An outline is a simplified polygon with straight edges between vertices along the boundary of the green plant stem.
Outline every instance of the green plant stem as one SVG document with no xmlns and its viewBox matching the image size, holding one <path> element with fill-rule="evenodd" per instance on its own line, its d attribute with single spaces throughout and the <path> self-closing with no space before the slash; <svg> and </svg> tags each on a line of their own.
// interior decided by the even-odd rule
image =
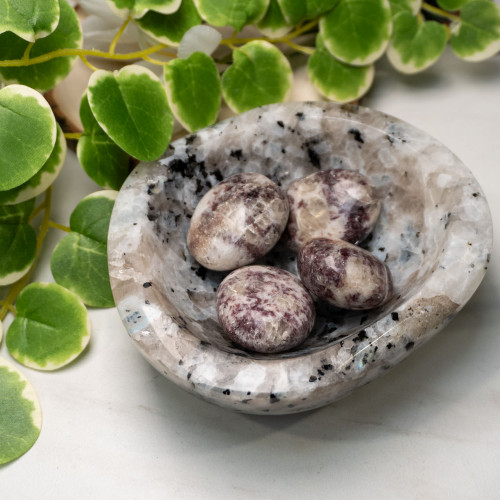
<svg viewBox="0 0 500 500">
<path fill-rule="evenodd" d="M 64 137 L 67 139 L 75 139 L 77 140 L 81 138 L 82 134 L 83 133 L 72 133 L 66 132 L 68 133 L 64 133 Z"/>
<path fill-rule="evenodd" d="M 23 55 L 23 59 L 25 60 L 29 59 L 29 56 L 32 48 L 34 44 L 33 42 L 29 42 L 25 50 Z"/>
<path fill-rule="evenodd" d="M 308 55 L 312 55 L 314 52 L 314 48 L 301 45 L 295 43 L 289 40 L 284 42 L 285 44 L 299 52 L 301 52 Z"/>
<path fill-rule="evenodd" d="M 60 49 L 30 59 L 4 60 L 0 61 L 0 67 L 17 67 L 28 66 L 45 62 L 56 58 L 76 56 L 81 57 L 89 56 L 121 61 L 133 59 L 139 59 L 150 54 L 152 54 L 168 46 L 164 44 L 159 44 L 143 50 L 129 53 L 119 54 L 111 54 L 107 52 L 96 50 L 74 49 Z"/>
<path fill-rule="evenodd" d="M 85 56 L 81 55 L 79 57 L 83 64 L 93 71 L 97 71 L 98 68 L 93 65 L 89 62 Z"/>
<path fill-rule="evenodd" d="M 44 213 L 36 243 L 35 259 L 28 271 L 23 277 L 16 282 L 12 284 L 5 300 L 0 308 L 0 321 L 3 320 L 9 311 L 14 312 L 15 311 L 14 304 L 19 294 L 26 285 L 35 266 L 36 259 L 38 256 L 50 225 L 50 216 L 52 187 L 49 187 L 45 192 L 45 198 L 42 205 Z"/>
<path fill-rule="evenodd" d="M 109 52 L 110 54 L 114 54 L 118 42 L 132 18 L 128 17 L 124 22 L 116 34 L 111 43 L 109 48 Z"/>
<path fill-rule="evenodd" d="M 422 2 L 421 7 L 421 9 L 425 11 L 436 15 L 443 18 L 458 22 L 462 22 L 461 21 L 460 17 L 451 13 L 434 6 L 426 3 L 427 2 Z"/>
<path fill-rule="evenodd" d="M 71 229 L 68 227 L 61 224 L 55 222 L 51 220 L 49 220 L 49 227 L 53 228 L 58 229 L 65 232 L 71 232 Z"/>
</svg>

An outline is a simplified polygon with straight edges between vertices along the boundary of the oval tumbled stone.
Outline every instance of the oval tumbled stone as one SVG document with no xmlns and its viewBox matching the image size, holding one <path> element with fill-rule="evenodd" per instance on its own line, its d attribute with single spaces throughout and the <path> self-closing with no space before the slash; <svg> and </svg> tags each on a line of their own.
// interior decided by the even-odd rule
<svg viewBox="0 0 500 500">
<path fill-rule="evenodd" d="M 265 254 L 276 244 L 287 224 L 289 208 L 286 196 L 275 183 L 265 176 L 257 173 L 241 173 L 228 178 L 215 186 L 200 200 L 193 214 L 187 236 L 188 248 L 194 258 L 206 268 L 219 271 L 230 270 L 249 264 Z"/>
<path fill-rule="evenodd" d="M 317 238 L 310 241 L 301 248 L 298 257 L 298 269 L 301 280 L 309 291 L 317 297 L 339 308 L 358 310 L 369 309 L 380 306 L 389 300 L 393 292 L 392 276 L 389 269 L 382 261 L 369 252 L 356 246 L 341 240 L 335 240 L 324 238 Z"/>
<path fill-rule="evenodd" d="M 275 353 L 285 351 L 297 346 L 304 341 L 312 329 L 315 319 L 315 310 L 312 298 L 297 277 L 282 269 L 268 266 L 247 266 L 234 271 L 223 280 L 217 292 L 217 312 L 220 324 L 229 338 L 246 349 L 262 353 Z"/>
</svg>

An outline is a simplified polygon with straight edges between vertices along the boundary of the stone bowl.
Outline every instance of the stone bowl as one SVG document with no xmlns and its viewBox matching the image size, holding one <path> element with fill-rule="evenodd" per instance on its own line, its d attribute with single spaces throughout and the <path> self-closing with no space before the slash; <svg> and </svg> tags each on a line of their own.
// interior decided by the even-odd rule
<svg viewBox="0 0 500 500">
<path fill-rule="evenodd" d="M 258 108 L 172 143 L 164 157 L 155 163 L 141 163 L 129 176 L 118 195 L 110 224 L 108 251 L 111 283 L 117 307 L 128 332 L 141 353 L 161 373 L 182 388 L 210 402 L 242 412 L 257 414 L 286 414 L 313 409 L 335 401 L 394 366 L 435 335 L 460 311 L 479 285 L 487 268 L 492 244 L 492 221 L 484 194 L 474 177 L 453 153 L 429 135 L 400 120 L 367 108 L 329 103 L 285 103 Z M 216 289 L 227 273 L 211 271 L 199 266 L 186 249 L 186 235 L 192 213 L 201 197 L 220 180 L 240 172 L 260 172 L 285 189 L 293 181 L 319 169 L 354 168 L 368 177 L 383 200 L 383 209 L 375 229 L 362 245 L 387 263 L 394 277 L 395 295 L 383 308 L 367 311 L 344 311 L 317 304 L 317 321 L 310 337 L 301 346 L 282 354 L 266 355 L 247 352 L 227 339 L 218 324 L 215 307 Z M 258 263 L 277 265 L 296 274 L 296 256 L 281 242 Z"/>
</svg>

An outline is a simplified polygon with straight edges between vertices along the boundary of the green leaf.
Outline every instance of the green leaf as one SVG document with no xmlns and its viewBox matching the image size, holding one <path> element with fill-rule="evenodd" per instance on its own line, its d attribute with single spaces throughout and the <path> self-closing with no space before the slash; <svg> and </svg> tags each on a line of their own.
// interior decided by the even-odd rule
<svg viewBox="0 0 500 500">
<path fill-rule="evenodd" d="M 82 135 L 77 144 L 77 156 L 84 170 L 91 179 L 104 188 L 109 189 L 119 190 L 129 173 L 129 155 L 116 145 L 102 129 L 91 112 L 86 92 L 81 100 L 80 111 L 80 118 L 84 129 Z"/>
<path fill-rule="evenodd" d="M 398 71 L 409 74 L 425 70 L 439 59 L 447 44 L 447 32 L 445 27 L 439 23 L 434 21 L 429 21 L 423 22 L 419 25 L 418 19 L 409 12 L 400 12 L 394 19 L 394 31 L 392 39 L 387 52 L 388 59 Z"/>
<path fill-rule="evenodd" d="M 403 11 L 410 12 L 415 15 L 420 11 L 422 0 L 389 0 L 392 14 L 393 17 Z"/>
<path fill-rule="evenodd" d="M 378 59 L 384 52 L 388 44 L 392 29 L 392 23 L 391 12 L 388 0 L 339 0 L 336 6 L 325 16 L 320 20 L 320 32 L 323 36 L 326 48 L 338 59 L 344 62 L 355 65 L 367 65 Z"/>
<path fill-rule="evenodd" d="M 99 124 L 108 136 L 122 149 L 139 160 L 152 161 L 160 157 L 167 148 L 173 129 L 173 115 L 169 108 L 165 90 L 161 82 L 155 74 L 146 68 L 135 65 L 129 65 L 114 73 L 102 70 L 98 70 L 92 74 L 88 87 L 88 97 L 91 110 Z"/>
<path fill-rule="evenodd" d="M 38 90 L 44 92 L 54 87 L 68 75 L 77 57 L 70 56 L 53 59 L 40 63 L 22 67 L 0 67 L 0 76 L 8 83 L 15 82 L 23 84 Z M 76 13 L 66 0 L 59 0 L 60 10 L 60 21 L 54 32 L 42 39 L 37 40 L 31 49 L 30 58 L 39 57 L 59 49 L 75 49 L 81 47 L 82 39 L 81 27 Z M 26 41 L 11 33 L 5 33 L 0 36 L 0 60 L 13 60 L 22 58 L 28 45 Z"/>
<path fill-rule="evenodd" d="M 298 24 L 301 21 L 307 19 L 313 19 L 331 10 L 338 1 L 339 0 L 303 0 L 299 1 L 295 0 L 277 0 L 285 19 L 289 24 L 294 25 Z"/>
<path fill-rule="evenodd" d="M 0 357 L 0 465 L 16 459 L 28 451 L 39 437 L 42 421 L 42 415 L 39 402 L 34 389 L 25 376 L 10 363 Z"/>
<path fill-rule="evenodd" d="M 192 0 L 183 0 L 181 6 L 175 13 L 168 15 L 162 14 L 152 11 L 147 12 L 141 19 L 135 21 L 138 26 L 146 33 L 157 41 L 169 45 L 178 45 L 182 39 L 183 35 L 191 28 L 201 23 L 201 18 Z"/>
<path fill-rule="evenodd" d="M 336 5 L 339 0 L 306 0 L 306 7 L 307 5 L 306 14 L 306 19 L 313 19 L 326 13 L 332 9 Z"/>
<path fill-rule="evenodd" d="M 57 0 L 0 0 L 0 34 L 8 31 L 29 42 L 33 42 L 37 39 L 45 37 L 54 31 L 59 21 L 59 16 L 60 12 L 59 5 Z"/>
<path fill-rule="evenodd" d="M 259 30 L 265 35 L 271 38 L 282 36 L 287 33 L 292 29 L 292 25 L 285 19 L 277 0 L 271 0 L 267 11 L 265 15 L 258 24 Z"/>
<path fill-rule="evenodd" d="M 61 367 L 71 362 L 83 351 L 90 339 L 90 325 L 87 310 L 78 297 L 72 292 L 55 283 L 37 283 L 26 286 L 19 295 L 16 304 L 17 315 L 7 331 L 6 336 L 6 345 L 12 357 L 22 364 L 31 368 L 43 370 L 53 370 Z"/>
<path fill-rule="evenodd" d="M 0 253 L 2 257 L 0 260 L 0 286 L 8 285 L 15 282 L 25 275 L 30 268 L 34 260 L 36 252 L 36 234 L 34 230 L 28 223 L 29 218 L 34 209 L 35 203 L 35 199 L 31 199 L 25 202 L 14 205 L 0 205 Z"/>
<path fill-rule="evenodd" d="M 28 87 L 19 85 L 11 85 L 0 90 L 0 190 L 5 191 L 19 186 L 35 175 L 49 158 L 55 144 L 57 133 L 55 118 L 48 103 L 39 93 Z"/>
<path fill-rule="evenodd" d="M 106 0 L 110 8 L 120 17 L 126 19 L 130 17 L 135 18 L 140 18 L 146 14 L 149 9 L 164 14 L 171 14 L 177 11 L 181 3 L 181 0 Z"/>
<path fill-rule="evenodd" d="M 114 303 L 109 280 L 107 261 L 107 237 L 112 209 L 117 195 L 117 191 L 101 191 L 87 196 L 77 205 L 70 218 L 70 227 L 72 232 L 63 238 L 56 247 L 51 258 L 51 268 L 54 278 L 57 283 L 78 295 L 85 304 L 96 307 L 113 307 Z"/>
<path fill-rule="evenodd" d="M 461 22 L 455 25 L 452 29 L 450 44 L 454 53 L 463 59 L 474 62 L 484 60 L 493 56 L 500 50 L 500 7 L 496 4 L 488 0 L 474 0 L 465 5 L 462 9 L 460 13 Z"/>
<path fill-rule="evenodd" d="M 279 49 L 267 42 L 261 41 L 252 41 L 233 51 L 233 64 L 224 73 L 222 79 L 222 92 L 227 103 L 233 111 L 240 113 L 259 106 L 284 101 L 291 87 L 293 76 L 289 62 Z"/>
<path fill-rule="evenodd" d="M 266 13 L 270 0 L 194 0 L 197 8 L 203 19 L 213 26 L 231 26 L 239 32 L 245 25 L 257 23 Z"/>
<path fill-rule="evenodd" d="M 363 66 L 352 66 L 344 63 L 336 59 L 324 46 L 321 36 L 318 34 L 317 43 L 317 48 L 308 61 L 308 73 L 311 83 L 326 97 L 331 100 L 339 102 L 349 102 L 359 98 L 367 92 L 373 82 L 374 74 L 374 69 L 373 65 Z"/>
<path fill-rule="evenodd" d="M 216 65 L 211 57 L 201 52 L 196 52 L 186 59 L 174 59 L 164 66 L 164 74 L 168 100 L 171 108 L 175 116 L 185 129 L 191 132 L 209 126 L 216 121 L 221 102 L 221 88 L 219 75 Z"/>
<path fill-rule="evenodd" d="M 54 182 L 62 168 L 66 155 L 67 148 L 66 141 L 62 129 L 57 124 L 57 136 L 55 145 L 48 159 L 39 171 L 35 175 L 19 186 L 6 191 L 0 191 L 0 204 L 12 204 L 19 203 L 34 198 L 43 192 Z"/>
<path fill-rule="evenodd" d="M 437 3 L 442 9 L 450 11 L 455 11 L 459 10 L 467 3 L 471 1 L 472 0 L 437 0 Z"/>
</svg>

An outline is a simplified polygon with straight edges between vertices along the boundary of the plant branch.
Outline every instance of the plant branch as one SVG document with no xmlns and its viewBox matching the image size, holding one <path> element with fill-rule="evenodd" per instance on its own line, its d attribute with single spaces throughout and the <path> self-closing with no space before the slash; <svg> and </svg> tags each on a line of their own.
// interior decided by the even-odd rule
<svg viewBox="0 0 500 500">
<path fill-rule="evenodd" d="M 130 22 L 132 18 L 129 16 L 124 22 L 120 28 L 111 42 L 109 49 L 109 53 L 112 54 L 116 53 L 115 52 L 116 46 L 119 40 L 123 34 L 126 28 Z"/>
<path fill-rule="evenodd" d="M 61 224 L 55 222 L 51 220 L 49 220 L 48 225 L 49 223 L 49 227 L 53 228 L 58 229 L 65 232 L 71 232 L 71 229 L 68 227 Z"/>
<path fill-rule="evenodd" d="M 28 60 L 29 58 L 30 53 L 32 48 L 34 44 L 34 42 L 29 42 L 24 52 L 23 56 L 23 60 Z"/>
<path fill-rule="evenodd" d="M 97 71 L 99 69 L 93 65 L 89 62 L 85 56 L 81 55 L 79 56 L 84 65 L 86 66 L 93 71 Z"/>
<path fill-rule="evenodd" d="M 427 12 L 431 13 L 440 17 L 448 19 L 452 21 L 461 22 L 461 18 L 458 16 L 429 4 L 425 2 L 422 2 L 421 7 L 421 9 Z"/>
<path fill-rule="evenodd" d="M 290 47 L 297 51 L 308 55 L 312 55 L 314 52 L 314 48 L 301 45 L 295 43 L 289 40 L 283 42 Z"/>
<path fill-rule="evenodd" d="M 81 138 L 82 137 L 82 133 L 77 132 L 73 133 L 67 132 L 63 134 L 66 139 L 75 139 L 77 140 Z"/>
</svg>

